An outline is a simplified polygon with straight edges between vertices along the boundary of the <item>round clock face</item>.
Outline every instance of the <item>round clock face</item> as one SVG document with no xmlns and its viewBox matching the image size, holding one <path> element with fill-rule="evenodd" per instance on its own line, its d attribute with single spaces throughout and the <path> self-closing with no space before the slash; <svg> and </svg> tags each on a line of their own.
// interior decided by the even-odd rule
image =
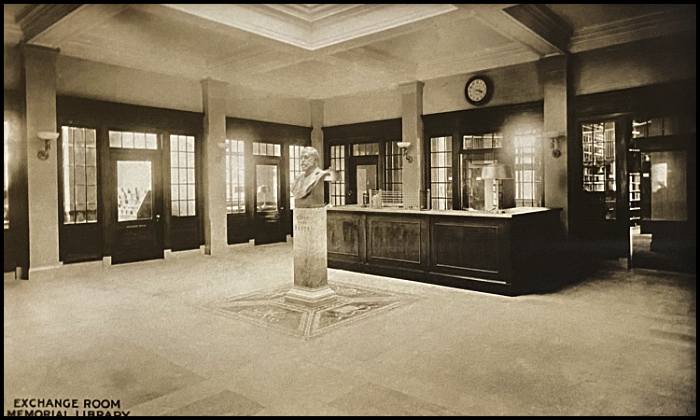
<svg viewBox="0 0 700 420">
<path fill-rule="evenodd" d="M 490 96 L 490 87 L 487 81 L 484 77 L 475 76 L 468 82 L 465 89 L 466 99 L 471 103 L 475 105 L 480 105 L 487 102 Z"/>
</svg>

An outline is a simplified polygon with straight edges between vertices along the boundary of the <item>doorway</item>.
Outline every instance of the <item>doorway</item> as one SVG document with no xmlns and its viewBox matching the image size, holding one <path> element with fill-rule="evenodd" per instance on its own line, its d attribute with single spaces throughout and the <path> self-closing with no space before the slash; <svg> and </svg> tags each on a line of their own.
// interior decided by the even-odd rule
<svg viewBox="0 0 700 420">
<path fill-rule="evenodd" d="M 256 245 L 269 243 L 282 242 L 286 240 L 285 230 L 281 219 L 281 199 L 280 166 L 276 159 L 272 158 L 265 158 L 255 165 L 255 183 L 254 224 L 254 237 Z"/>
<path fill-rule="evenodd" d="M 162 211 L 162 185 L 159 153 L 155 151 L 139 150 L 111 150 L 112 195 L 112 244 L 112 263 L 114 264 L 162 258 L 164 249 Z"/>
<path fill-rule="evenodd" d="M 629 174 L 630 198 L 630 265 L 633 267 L 695 272 L 694 252 L 690 244 L 693 240 L 687 231 L 690 227 L 688 223 L 688 158 L 686 150 L 658 150 L 648 147 L 643 149 L 632 149 L 629 156 L 633 159 Z"/>
<path fill-rule="evenodd" d="M 348 185 L 347 198 L 347 204 L 362 204 L 365 192 L 369 201 L 369 191 L 378 189 L 377 156 L 362 156 L 360 157 L 353 157 L 349 163 Z"/>
</svg>

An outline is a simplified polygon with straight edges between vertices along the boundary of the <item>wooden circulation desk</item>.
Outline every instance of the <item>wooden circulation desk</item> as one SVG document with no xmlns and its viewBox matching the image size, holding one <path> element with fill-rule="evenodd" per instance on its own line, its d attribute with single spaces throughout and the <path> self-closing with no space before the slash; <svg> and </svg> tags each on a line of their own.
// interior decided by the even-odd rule
<svg viewBox="0 0 700 420">
<path fill-rule="evenodd" d="M 376 209 L 354 205 L 327 208 L 328 267 L 508 295 L 531 292 L 545 288 L 557 259 L 556 252 L 563 238 L 559 214 L 561 209 L 515 207 L 495 214 L 481 211 Z"/>
</svg>

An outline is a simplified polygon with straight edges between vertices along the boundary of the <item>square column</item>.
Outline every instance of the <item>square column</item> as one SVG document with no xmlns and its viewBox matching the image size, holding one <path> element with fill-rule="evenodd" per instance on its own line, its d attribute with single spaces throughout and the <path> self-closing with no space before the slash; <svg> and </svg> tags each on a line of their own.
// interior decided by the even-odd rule
<svg viewBox="0 0 700 420">
<path fill-rule="evenodd" d="M 57 215 L 58 205 L 58 181 L 57 140 L 48 140 L 49 149 L 48 158 L 44 153 L 40 159 L 38 153 L 45 150 L 45 141 L 37 137 L 39 132 L 57 132 L 56 97 L 56 84 L 57 76 L 56 61 L 59 50 L 30 45 L 25 45 L 22 49 L 25 67 L 27 156 L 29 247 L 29 280 L 36 279 L 48 275 L 51 270 L 61 266 L 59 259 L 59 223 Z"/>
<path fill-rule="evenodd" d="M 568 135 L 568 85 L 567 74 L 568 56 L 563 55 L 544 58 L 540 60 L 540 70 L 543 83 L 544 103 L 543 149 L 544 153 L 543 161 L 544 179 L 544 206 L 562 208 L 560 215 L 564 228 L 568 233 L 568 220 L 569 216 L 568 207 L 568 155 L 567 151 Z"/>
<path fill-rule="evenodd" d="M 205 254 L 210 255 L 220 253 L 227 249 L 227 224 L 225 196 L 226 198 L 225 159 L 226 125 L 226 100 L 228 84 L 210 79 L 206 79 L 201 82 L 202 86 L 204 120 L 204 169 L 203 173 L 204 197 L 204 214 Z"/>
<path fill-rule="evenodd" d="M 424 165 L 423 156 L 423 124 L 422 120 L 423 104 L 423 91 L 424 83 L 419 81 L 407 83 L 399 85 L 402 97 L 402 141 L 411 143 L 408 149 L 408 155 L 414 159 L 410 162 L 403 157 L 403 190 L 407 193 L 418 193 L 424 189 L 423 180 L 423 169 Z"/>
</svg>

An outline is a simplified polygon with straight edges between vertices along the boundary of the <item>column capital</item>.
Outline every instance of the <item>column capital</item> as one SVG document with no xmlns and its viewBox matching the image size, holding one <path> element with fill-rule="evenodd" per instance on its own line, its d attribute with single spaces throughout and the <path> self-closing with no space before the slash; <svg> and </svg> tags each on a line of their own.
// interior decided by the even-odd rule
<svg viewBox="0 0 700 420">
<path fill-rule="evenodd" d="M 205 78 L 200 81 L 202 88 L 203 94 L 218 97 L 226 97 L 227 95 L 228 83 L 210 78 Z"/>
<path fill-rule="evenodd" d="M 546 73 L 550 72 L 554 72 L 566 70 L 567 65 L 568 61 L 569 55 L 565 54 L 559 54 L 555 55 L 551 55 L 544 57 L 539 60 L 539 65 L 542 72 Z"/>
<path fill-rule="evenodd" d="M 20 43 L 20 50 L 24 58 L 55 58 L 60 52 L 60 48 L 54 48 L 24 43 Z"/>
<path fill-rule="evenodd" d="M 417 81 L 413 81 L 399 84 L 399 88 L 402 94 L 406 94 L 415 93 L 422 94 L 423 88 L 425 84 L 424 82 L 416 80 Z"/>
</svg>

